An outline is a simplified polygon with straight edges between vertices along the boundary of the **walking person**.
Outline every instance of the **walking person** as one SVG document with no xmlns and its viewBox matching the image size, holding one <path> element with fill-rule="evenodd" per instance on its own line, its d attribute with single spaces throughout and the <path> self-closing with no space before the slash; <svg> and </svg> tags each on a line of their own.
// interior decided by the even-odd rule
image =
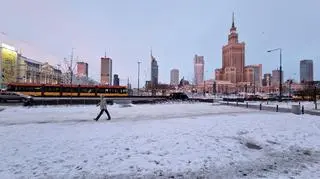
<svg viewBox="0 0 320 179">
<path fill-rule="evenodd" d="M 108 114 L 108 119 L 106 120 L 111 120 L 111 117 L 108 110 L 107 109 L 107 105 L 106 98 L 105 100 L 101 94 L 100 98 L 100 102 L 96 105 L 99 106 L 100 104 L 100 112 L 96 118 L 93 120 L 98 121 L 101 116 L 103 113 L 104 112 L 106 112 L 107 116 Z"/>
</svg>

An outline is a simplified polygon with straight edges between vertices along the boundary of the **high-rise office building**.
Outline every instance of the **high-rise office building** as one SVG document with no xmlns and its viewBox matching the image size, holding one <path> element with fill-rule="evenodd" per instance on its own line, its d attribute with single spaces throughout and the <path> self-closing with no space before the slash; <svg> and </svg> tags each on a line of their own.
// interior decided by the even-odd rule
<svg viewBox="0 0 320 179">
<path fill-rule="evenodd" d="M 273 69 L 272 74 L 271 86 L 276 87 L 278 87 L 280 82 L 280 70 L 276 69 L 278 70 L 274 70 Z M 284 72 L 282 69 L 281 76 L 282 77 L 281 81 L 284 82 L 283 77 Z"/>
<path fill-rule="evenodd" d="M 243 81 L 246 82 L 248 82 L 254 84 L 256 85 L 254 86 L 261 87 L 262 83 L 262 64 L 257 64 L 255 65 L 251 65 L 245 66 L 244 71 Z"/>
<path fill-rule="evenodd" d="M 173 85 L 179 85 L 179 70 L 177 69 L 172 69 L 170 72 L 170 84 Z"/>
<path fill-rule="evenodd" d="M 301 60 L 300 63 L 300 79 L 301 83 L 306 82 L 314 81 L 313 80 L 313 61 L 311 60 Z"/>
<path fill-rule="evenodd" d="M 265 73 L 262 81 L 262 86 L 267 86 L 267 87 L 271 86 L 271 81 L 272 77 L 270 73 L 266 73 L 266 75 Z"/>
<path fill-rule="evenodd" d="M 77 62 L 77 76 L 80 77 L 88 77 L 88 63 L 82 62 Z"/>
<path fill-rule="evenodd" d="M 152 55 L 152 50 L 151 53 L 151 83 L 152 87 L 154 87 L 158 85 L 158 66 L 156 58 Z"/>
<path fill-rule="evenodd" d="M 103 85 L 111 85 L 112 81 L 112 59 L 107 57 L 102 57 L 101 60 L 101 82 L 99 82 Z"/>
<path fill-rule="evenodd" d="M 204 57 L 202 56 L 195 55 L 194 58 L 194 81 L 195 85 L 199 85 L 203 83 L 204 79 Z"/>
</svg>

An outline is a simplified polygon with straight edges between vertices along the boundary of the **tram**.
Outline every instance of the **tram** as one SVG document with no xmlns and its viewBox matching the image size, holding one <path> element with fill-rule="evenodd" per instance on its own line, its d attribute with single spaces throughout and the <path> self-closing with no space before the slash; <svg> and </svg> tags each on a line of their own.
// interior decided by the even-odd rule
<svg viewBox="0 0 320 179">
<path fill-rule="evenodd" d="M 36 84 L 16 83 L 11 83 L 7 85 L 6 91 L 16 92 L 21 93 L 25 95 L 36 97 L 68 97 L 72 96 L 77 97 L 97 97 L 101 96 L 108 97 L 115 97 L 128 96 L 128 91 L 126 86 L 119 86 L 97 85 L 77 85 L 55 84 Z"/>
</svg>

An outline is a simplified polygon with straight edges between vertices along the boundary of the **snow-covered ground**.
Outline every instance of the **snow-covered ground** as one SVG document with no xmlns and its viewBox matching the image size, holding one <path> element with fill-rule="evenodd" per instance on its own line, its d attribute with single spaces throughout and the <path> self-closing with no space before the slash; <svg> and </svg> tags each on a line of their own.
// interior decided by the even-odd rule
<svg viewBox="0 0 320 179">
<path fill-rule="evenodd" d="M 7 108 L 0 112 L 0 178 L 134 178 L 138 177 L 151 178 L 242 178 L 320 178 L 320 120 L 315 116 L 278 113 L 271 113 L 235 107 L 196 103 L 194 104 L 174 104 L 140 105 L 131 107 L 111 106 L 110 111 L 113 118 L 110 122 L 103 119 L 97 122 L 92 121 L 99 109 L 94 106 L 63 106 L 26 108 L 20 107 Z"/>
<path fill-rule="evenodd" d="M 125 105 L 112 105 L 108 107 L 113 120 L 109 122 L 116 122 L 129 120 L 130 121 L 158 119 L 177 118 L 190 117 L 202 115 L 223 114 L 229 113 L 250 112 L 254 110 L 247 109 L 231 108 L 227 106 L 221 106 L 218 108 L 213 108 L 212 104 L 186 103 L 166 103 L 168 104 L 148 105 L 135 105 L 129 104 L 133 107 L 128 107 Z M 29 108 L 27 107 L 8 107 L 0 113 L 0 124 L 7 125 L 21 124 L 38 123 L 57 123 L 76 122 L 74 123 L 92 121 L 100 111 L 100 107 L 96 107 L 95 105 L 81 105 L 77 106 L 37 106 Z M 105 119 L 107 118 L 104 114 L 101 119 Z"/>
</svg>

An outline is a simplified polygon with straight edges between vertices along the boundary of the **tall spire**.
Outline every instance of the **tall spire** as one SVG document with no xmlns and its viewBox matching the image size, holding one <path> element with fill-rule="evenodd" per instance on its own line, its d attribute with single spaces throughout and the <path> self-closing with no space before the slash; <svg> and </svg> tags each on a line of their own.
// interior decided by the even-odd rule
<svg viewBox="0 0 320 179">
<path fill-rule="evenodd" d="M 231 33 L 235 33 L 236 31 L 235 23 L 234 16 L 234 11 L 232 14 L 232 26 L 230 30 Z"/>
<path fill-rule="evenodd" d="M 152 51 L 152 46 L 150 50 L 151 61 L 155 60 L 155 56 L 154 58 Z"/>
<path fill-rule="evenodd" d="M 235 28 L 234 19 L 234 11 L 232 14 L 232 28 Z"/>
</svg>

